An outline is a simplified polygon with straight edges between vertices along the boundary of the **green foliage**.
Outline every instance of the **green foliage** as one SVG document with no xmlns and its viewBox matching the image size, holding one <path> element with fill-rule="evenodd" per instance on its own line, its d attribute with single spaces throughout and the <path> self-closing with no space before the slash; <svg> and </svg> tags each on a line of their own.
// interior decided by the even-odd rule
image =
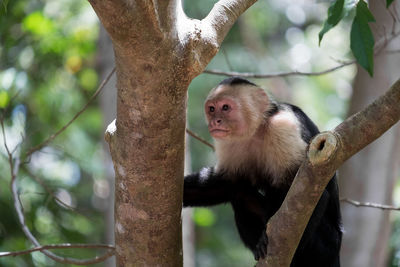
<svg viewBox="0 0 400 267">
<path fill-rule="evenodd" d="M 54 22 L 48 18 L 45 17 L 42 12 L 38 11 L 37 11 L 30 14 L 26 17 L 24 19 L 22 23 L 22 28 L 27 31 L 40 38 L 47 35 L 52 34 L 56 31 L 55 30 Z"/>
<path fill-rule="evenodd" d="M 344 15 L 344 5 L 345 1 L 343 0 L 337 0 L 333 2 L 332 3 L 328 10 L 328 17 L 326 21 L 324 23 L 323 28 L 319 33 L 319 43 L 321 43 L 323 37 L 325 33 L 326 33 L 331 29 L 337 25 L 343 17 Z"/>
<path fill-rule="evenodd" d="M 98 83 L 98 77 L 94 70 L 98 29 L 96 17 L 89 4 L 82 0 L 60 1 L 41 1 L 17 0 L 8 2 L 6 15 L 0 9 L 0 111 L 5 117 L 5 130 L 9 147 L 22 156 L 29 148 L 40 143 L 70 120 L 88 100 Z M 82 117 L 75 121 L 73 125 L 48 146 L 33 154 L 28 163 L 18 173 L 18 187 L 28 226 L 43 244 L 60 243 L 103 243 L 104 231 L 103 211 L 106 203 L 93 189 L 97 181 L 104 181 L 105 171 L 102 154 L 102 117 L 96 103 L 93 103 Z M 13 207 L 9 190 L 10 172 L 3 145 L 0 145 L 0 211 L 0 251 L 11 251 L 27 249 L 32 246 L 22 232 Z M 13 258 L 0 258 L 0 266 L 59 266 L 53 261 L 45 257 L 40 252 Z M 62 206 L 38 183 L 33 178 L 40 178 L 53 193 L 76 208 L 72 211 Z M 56 252 L 80 258 L 93 256 L 99 251 L 89 250 L 56 251 Z"/>
<path fill-rule="evenodd" d="M 360 65 L 369 72 L 370 75 L 373 76 L 373 65 L 374 43 L 374 38 L 368 23 L 370 22 L 374 22 L 375 20 L 373 16 L 369 10 L 367 4 L 362 0 L 357 3 L 356 14 L 351 29 L 351 49 L 355 57 Z"/>
<path fill-rule="evenodd" d="M 350 35 L 350 44 L 351 50 L 358 63 L 365 69 L 366 69 L 371 76 L 373 76 L 373 60 L 374 38 L 369 25 L 370 22 L 374 22 L 375 20 L 366 3 L 362 0 L 358 1 L 357 5 L 353 6 L 351 2 L 347 3 L 343 0 L 335 0 L 328 9 L 328 17 L 324 23 L 323 29 L 319 32 L 319 40 L 320 44 L 325 33 L 337 25 L 348 12 L 350 10 L 355 8 L 356 11 L 351 28 Z M 392 0 L 387 0 L 387 7 L 391 4 Z"/>
<path fill-rule="evenodd" d="M 82 70 L 79 75 L 79 82 L 80 86 L 86 90 L 91 91 L 95 89 L 98 83 L 98 77 L 97 73 L 94 69 L 88 68 L 83 70 Z"/>
<path fill-rule="evenodd" d="M 8 91 L 3 90 L 1 91 L 0 92 L 0 108 L 4 108 L 7 107 L 8 104 L 10 100 L 9 96 L 7 92 Z"/>
<path fill-rule="evenodd" d="M 194 210 L 193 219 L 197 225 L 204 227 L 212 226 L 215 223 L 216 219 L 214 214 L 210 209 L 204 208 L 197 208 Z"/>
</svg>

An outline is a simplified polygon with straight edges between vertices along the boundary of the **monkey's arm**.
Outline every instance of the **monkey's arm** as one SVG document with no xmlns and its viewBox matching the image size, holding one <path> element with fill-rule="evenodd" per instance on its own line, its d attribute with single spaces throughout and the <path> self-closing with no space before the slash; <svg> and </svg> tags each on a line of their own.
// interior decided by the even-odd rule
<svg viewBox="0 0 400 267">
<path fill-rule="evenodd" d="M 244 187 L 241 191 L 236 194 L 232 201 L 232 206 L 235 216 L 235 220 L 240 237 L 244 243 L 253 253 L 255 259 L 258 260 L 266 255 L 267 243 L 268 241 L 265 234 L 265 229 L 268 218 L 271 216 L 266 198 L 255 189 L 250 187 Z"/>
<path fill-rule="evenodd" d="M 213 168 L 202 168 L 199 173 L 195 173 L 185 176 L 184 181 L 183 206 L 209 206 L 231 201 L 238 187 L 232 182 L 232 180 L 226 177 L 222 174 L 216 173 Z"/>
</svg>

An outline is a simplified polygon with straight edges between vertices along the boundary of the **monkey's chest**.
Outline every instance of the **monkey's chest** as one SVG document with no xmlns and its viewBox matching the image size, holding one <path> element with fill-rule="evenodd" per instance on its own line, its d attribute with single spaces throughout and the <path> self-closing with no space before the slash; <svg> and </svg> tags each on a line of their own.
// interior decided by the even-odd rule
<svg viewBox="0 0 400 267">
<path fill-rule="evenodd" d="M 217 168 L 218 169 L 234 173 L 236 172 L 243 173 L 256 173 L 255 178 L 248 178 L 257 181 L 261 179 L 267 181 L 272 185 L 279 185 L 291 183 L 293 177 L 305 156 L 306 143 L 300 137 L 298 132 L 287 134 L 280 133 L 272 130 L 267 133 L 264 139 L 260 140 L 250 140 L 247 142 L 236 142 L 219 144 L 216 148 L 218 161 Z"/>
<path fill-rule="evenodd" d="M 276 186 L 279 186 L 290 183 L 297 171 L 298 165 L 292 164 L 292 160 L 287 158 L 284 160 L 278 155 L 265 153 L 261 154 L 257 153 L 249 153 L 248 151 L 242 150 L 243 151 L 229 154 L 229 157 L 225 157 L 223 161 L 219 161 L 217 165 L 217 169 L 231 174 L 241 179 L 245 179 L 249 180 L 254 184 L 268 184 Z"/>
</svg>

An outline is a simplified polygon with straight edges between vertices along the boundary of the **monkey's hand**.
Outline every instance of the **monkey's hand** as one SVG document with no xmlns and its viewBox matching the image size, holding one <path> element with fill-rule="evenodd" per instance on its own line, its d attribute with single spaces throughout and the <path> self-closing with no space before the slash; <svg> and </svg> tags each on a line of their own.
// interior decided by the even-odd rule
<svg viewBox="0 0 400 267">
<path fill-rule="evenodd" d="M 254 256 L 257 261 L 261 258 L 261 259 L 266 257 L 267 254 L 268 238 L 264 229 L 259 240 L 254 250 L 253 249 Z"/>
</svg>

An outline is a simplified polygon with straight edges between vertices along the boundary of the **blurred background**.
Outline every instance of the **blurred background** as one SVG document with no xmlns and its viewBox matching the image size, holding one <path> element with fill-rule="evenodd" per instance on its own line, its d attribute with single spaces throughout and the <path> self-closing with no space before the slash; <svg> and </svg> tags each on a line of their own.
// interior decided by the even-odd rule
<svg viewBox="0 0 400 267">
<path fill-rule="evenodd" d="M 86 104 L 101 82 L 114 67 L 111 43 L 87 0 L 15 0 L 0 8 L 0 108 L 7 145 L 15 154 L 25 152 L 61 128 Z M 115 76 L 101 94 L 71 126 L 51 143 L 33 154 L 28 162 L 20 170 L 18 178 L 19 195 L 24 209 L 27 224 L 42 244 L 71 243 L 113 243 L 113 169 L 103 137 L 106 126 L 115 118 Z M 347 18 L 325 36 L 319 47 L 317 37 L 327 13 L 329 1 L 260 0 L 241 16 L 226 38 L 219 52 L 206 69 L 259 73 L 275 73 L 292 71 L 317 72 L 329 69 L 352 59 L 349 47 L 349 30 L 352 22 Z M 347 117 L 363 108 L 386 90 L 400 76 L 399 37 L 387 45 L 391 53 L 384 52 L 375 58 L 375 74 L 373 79 L 354 64 L 324 75 L 276 77 L 265 79 L 250 79 L 267 90 L 278 100 L 292 103 L 302 108 L 321 130 L 331 130 Z M 347 162 L 339 172 L 341 197 L 367 202 L 400 205 L 399 179 L 400 175 L 400 127 L 397 123 L 389 132 Z M 255 262 L 250 252 L 242 245 L 234 224 L 231 206 L 223 205 L 210 209 L 185 209 L 184 246 L 185 266 L 253 266 Z M 345 233 L 342 251 L 342 266 L 400 266 L 400 212 L 357 207 L 342 202 Z M 31 247 L 21 230 L 13 204 L 10 189 L 10 171 L 2 133 L 0 135 L 0 251 L 24 250 Z M 211 143 L 204 118 L 203 102 L 210 89 L 226 77 L 202 73 L 189 86 L 188 115 L 188 128 Z M 186 172 L 197 171 L 202 167 L 215 165 L 215 157 L 211 149 L 193 138 L 187 137 L 187 148 Z M 371 25 L 376 41 L 390 35 L 395 24 L 399 26 L 396 16 L 388 12 L 383 1 L 370 1 L 370 8 L 378 22 Z M 38 252 L 23 256 L 0 258 L 0 266 L 69 266 L 54 262 Z M 183 8 L 189 17 L 201 19 L 209 12 L 216 0 L 186 1 Z M 61 254 L 82 258 L 96 256 L 96 250 L 75 249 L 56 251 Z M 114 266 L 112 259 L 93 266 Z"/>
</svg>

